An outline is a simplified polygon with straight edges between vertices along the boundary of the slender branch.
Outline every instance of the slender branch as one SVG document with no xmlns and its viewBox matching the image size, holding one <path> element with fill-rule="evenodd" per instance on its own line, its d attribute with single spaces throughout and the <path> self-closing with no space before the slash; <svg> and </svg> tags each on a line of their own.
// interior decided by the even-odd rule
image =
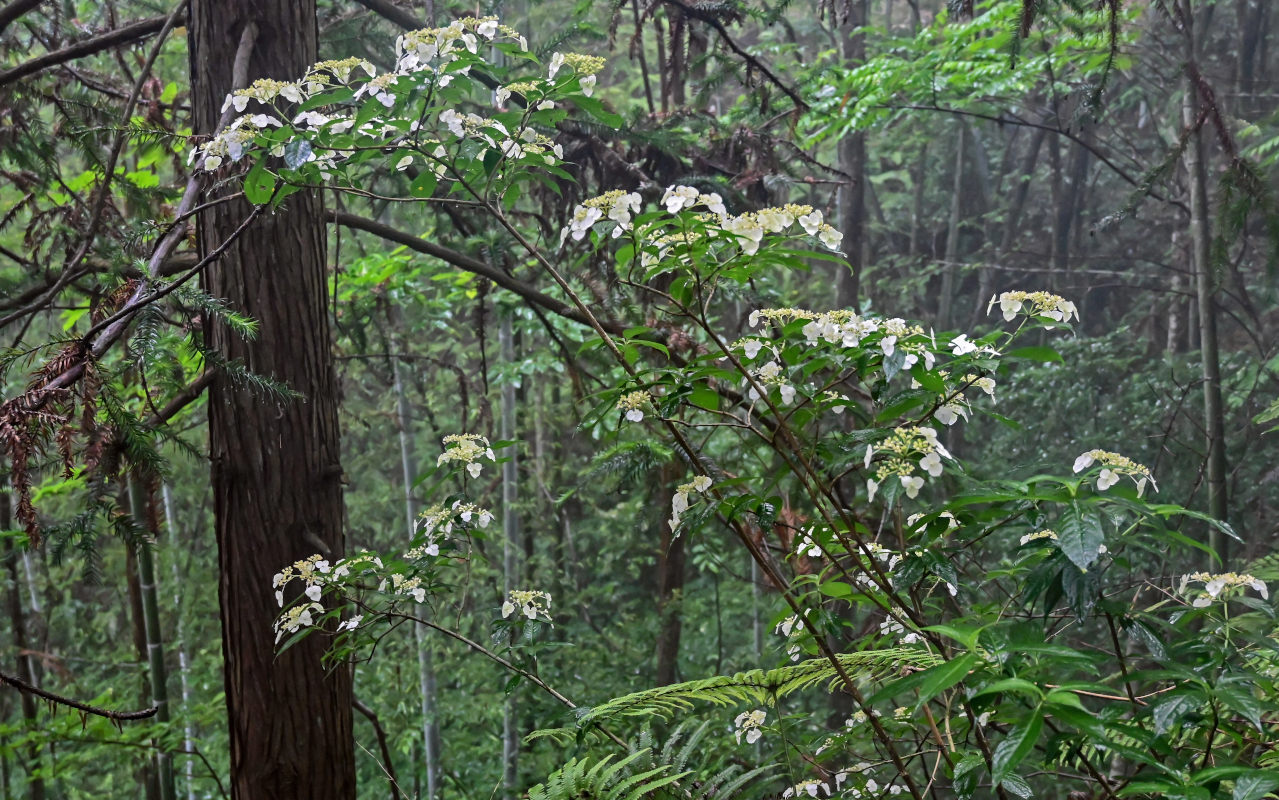
<svg viewBox="0 0 1279 800">
<path fill-rule="evenodd" d="M 21 692 L 37 697 L 55 705 L 59 705 L 74 709 L 83 713 L 102 717 L 117 722 L 132 721 L 150 718 L 157 713 L 158 707 L 135 711 L 122 712 L 91 705 L 41 689 L 16 677 L 0 671 L 0 684 L 6 684 Z"/>
<path fill-rule="evenodd" d="M 463 270 L 485 278 L 531 303 L 557 315 L 585 325 L 592 325 L 591 320 L 570 305 L 546 294 L 505 272 L 467 255 L 425 240 L 376 221 L 343 211 L 331 210 L 328 215 L 333 223 L 373 234 L 388 241 L 403 245 L 418 252 L 437 258 Z M 610 333 L 621 335 L 627 326 L 615 321 L 604 321 L 600 324 Z"/>
<path fill-rule="evenodd" d="M 53 66 L 147 38 L 162 30 L 169 18 L 165 15 L 142 19 L 115 29 L 81 40 L 65 48 L 44 54 L 0 73 L 0 88 Z"/>
<path fill-rule="evenodd" d="M 0 8 L 0 34 L 14 21 L 27 12 L 33 10 L 45 0 L 14 0 Z"/>
<path fill-rule="evenodd" d="M 961 109 L 944 107 L 935 105 L 889 104 L 875 107 L 890 110 L 929 111 L 967 117 L 1005 124 L 1044 130 L 1061 136 L 1075 143 L 1086 150 L 1109 168 L 1124 181 L 1140 189 L 1144 183 L 1132 176 L 1086 139 L 1059 127 L 1001 115 L 995 115 Z M 1183 202 L 1169 198 L 1151 189 L 1147 193 L 1152 197 L 1189 213 L 1189 209 Z"/>
<path fill-rule="evenodd" d="M 721 21 L 710 12 L 678 0 L 661 0 L 667 5 L 677 8 L 688 17 L 704 22 L 715 30 L 725 45 L 748 65 L 748 69 L 756 69 L 794 102 L 798 110 L 807 111 L 809 106 L 794 89 L 789 86 L 776 75 L 760 60 L 739 46 L 732 38 Z"/>
<path fill-rule="evenodd" d="M 387 776 L 390 789 L 391 800 L 399 800 L 401 796 L 398 783 L 398 779 L 395 773 L 386 733 L 376 713 L 368 706 L 357 698 L 353 698 L 353 708 L 366 717 L 373 727 L 382 757 L 383 762 L 382 767 Z"/>
</svg>

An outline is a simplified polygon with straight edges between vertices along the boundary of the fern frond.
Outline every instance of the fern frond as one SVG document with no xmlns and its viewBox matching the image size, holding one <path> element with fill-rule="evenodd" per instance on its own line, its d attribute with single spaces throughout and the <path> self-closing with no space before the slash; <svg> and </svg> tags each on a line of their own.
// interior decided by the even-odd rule
<svg viewBox="0 0 1279 800">
<path fill-rule="evenodd" d="M 533 787 L 528 792 L 528 800 L 639 800 L 653 795 L 656 791 L 681 779 L 688 773 L 671 774 L 668 764 L 634 774 L 630 774 L 630 768 L 650 751 L 646 749 L 636 751 L 614 763 L 612 754 L 597 761 L 574 758 L 549 776 L 546 782 Z"/>
<path fill-rule="evenodd" d="M 659 687 L 619 697 L 581 713 L 578 724 L 589 725 L 620 716 L 657 716 L 669 718 L 678 712 L 690 710 L 700 703 L 727 706 L 743 703 L 770 704 L 789 694 L 838 679 L 835 666 L 825 659 L 813 659 L 769 670 L 755 670 Z M 860 676 L 876 677 L 908 667 L 923 669 L 941 662 L 937 656 L 917 649 L 899 648 L 843 654 L 836 657 L 841 667 Z"/>
</svg>

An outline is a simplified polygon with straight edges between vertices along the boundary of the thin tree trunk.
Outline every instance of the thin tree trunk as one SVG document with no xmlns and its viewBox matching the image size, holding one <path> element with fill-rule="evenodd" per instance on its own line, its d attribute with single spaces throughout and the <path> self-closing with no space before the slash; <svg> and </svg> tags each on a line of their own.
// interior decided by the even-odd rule
<svg viewBox="0 0 1279 800">
<path fill-rule="evenodd" d="M 1047 135 L 1047 128 L 1040 128 L 1032 137 L 1017 174 L 1016 184 L 1011 191 L 1011 196 L 1005 211 L 1004 223 L 996 254 L 996 266 L 1005 266 L 1020 231 L 1021 218 L 1029 193 L 1040 150 Z M 986 299 L 994 293 L 995 270 L 985 266 L 980 274 L 977 302 L 968 326 L 971 330 L 976 327 L 985 310 Z"/>
<path fill-rule="evenodd" d="M 665 521 L 668 504 L 660 500 L 670 496 L 673 485 L 678 478 L 678 461 L 657 468 L 652 506 L 658 513 L 648 515 L 660 529 L 660 549 L 657 560 L 657 606 L 659 626 L 655 649 L 656 673 L 656 685 L 663 686 L 677 682 L 678 661 L 682 630 L 682 615 L 686 554 L 684 537 L 676 535 Z"/>
<path fill-rule="evenodd" d="M 283 401 L 235 384 L 220 370 L 209 388 L 210 451 L 219 563 L 219 588 L 230 748 L 230 781 L 233 800 L 306 797 L 310 800 L 351 800 L 356 790 L 352 717 L 353 699 L 351 670 L 323 668 L 327 637 L 311 636 L 277 656 L 272 622 L 279 612 L 272 585 L 273 575 L 287 565 L 318 552 L 333 562 L 344 555 L 343 508 L 336 378 L 333 366 L 327 289 L 326 232 L 321 194 L 304 190 L 292 195 L 279 209 L 261 216 L 202 277 L 203 289 L 259 322 L 257 337 L 248 341 L 212 319 L 206 325 L 205 342 L 227 359 L 236 359 L 254 373 L 285 383 L 303 398 Z M 189 38 L 195 133 L 205 136 L 216 128 L 225 96 L 232 89 L 239 42 L 249 42 L 246 79 L 296 80 L 317 58 L 315 0 L 191 0 Z M 226 240 L 251 212 L 246 200 L 230 198 L 199 213 L 197 233 L 200 253 L 206 254 Z M 216 192 L 231 195 L 230 185 Z"/>
<path fill-rule="evenodd" d="M 173 597 L 176 622 L 176 641 L 178 649 L 179 673 L 183 714 L 183 748 L 188 754 L 194 751 L 195 735 L 190 712 L 189 662 L 185 644 L 185 634 L 180 591 L 181 581 L 176 557 L 170 561 L 174 592 Z M 169 550 L 177 554 L 179 538 L 177 518 L 171 488 L 168 483 L 163 483 L 161 488 L 166 524 L 169 535 Z M 189 756 L 184 759 L 184 774 L 187 800 L 195 800 L 194 769 L 194 759 Z"/>
<path fill-rule="evenodd" d="M 840 227 L 844 235 L 843 245 L 849 268 L 837 267 L 836 293 L 838 308 L 858 308 L 861 276 L 869 247 L 866 236 L 866 203 L 867 157 L 865 132 L 847 132 L 839 143 L 838 157 L 840 169 L 845 176 L 838 193 Z M 867 12 L 867 0 L 845 0 L 844 19 L 839 28 L 845 68 L 853 68 L 865 63 L 866 53 L 864 30 Z"/>
<path fill-rule="evenodd" d="M 156 723 L 167 724 L 171 718 L 167 688 L 167 676 L 159 617 L 159 604 L 152 547 L 158 542 L 158 532 L 152 528 L 147 510 L 148 494 L 139 477 L 129 476 L 129 496 L 132 516 L 137 527 L 148 532 L 150 541 L 142 541 L 136 549 L 139 587 L 142 607 L 149 680 L 152 704 L 157 710 L 155 717 Z M 160 800 L 176 800 L 172 755 L 161 747 L 155 749 L 155 767 Z"/>
<path fill-rule="evenodd" d="M 1227 471 L 1225 449 L 1224 416 L 1216 322 L 1216 290 L 1211 269 L 1209 215 L 1205 158 L 1202 130 L 1196 126 L 1199 115 L 1199 88 L 1187 72 L 1182 122 L 1188 127 L 1197 127 L 1190 134 L 1184 155 L 1189 182 L 1191 215 L 1190 230 L 1197 303 L 1204 405 L 1207 463 L 1208 511 L 1215 519 L 1228 520 Z M 1185 55 L 1188 65 L 1196 62 L 1198 49 L 1194 24 L 1194 15 L 1190 0 L 1185 0 Z M 1229 566 L 1228 540 L 1216 527 L 1209 527 L 1208 546 L 1221 557 L 1223 567 Z"/>
<path fill-rule="evenodd" d="M 911 230 L 909 252 L 909 256 L 919 256 L 925 252 L 924 235 L 924 205 L 927 174 L 927 164 L 928 146 L 926 142 L 920 144 L 917 158 L 912 171 L 913 192 L 912 201 Z"/>
<path fill-rule="evenodd" d="M 959 257 L 959 237 L 962 208 L 964 161 L 966 145 L 967 126 L 960 120 L 956 145 L 950 216 L 949 217 L 940 295 L 938 301 L 937 325 L 940 330 L 949 330 L 952 322 L 957 264 Z"/>
<path fill-rule="evenodd" d="M 432 800 L 438 796 L 440 764 L 440 738 L 436 706 L 436 682 L 431 644 L 426 634 L 427 627 L 417 622 L 414 626 L 414 635 L 418 653 L 420 701 L 424 742 L 423 753 L 427 779 L 427 799 Z M 416 530 L 417 506 L 412 487 L 417 473 L 417 461 L 410 423 L 409 408 L 402 377 L 401 359 L 395 358 L 392 362 L 399 442 L 400 446 L 403 493 L 407 535 L 411 541 Z M 397 352 L 403 352 L 403 342 L 397 345 Z"/>
<path fill-rule="evenodd" d="M 27 637 L 27 622 L 22 605 L 21 582 L 18 567 L 19 555 L 12 538 L 4 537 L 4 559 L 10 584 L 6 593 L 14 647 L 17 651 L 16 673 L 19 678 L 32 685 L 38 684 Z M 26 754 L 24 768 L 28 775 L 27 787 L 29 800 L 44 800 L 47 794 L 41 772 L 41 757 L 39 745 L 32 742 Z M 24 725 L 29 731 L 36 728 L 37 705 L 34 697 L 26 692 L 19 692 L 19 702 Z M 12 528 L 11 497 L 5 477 L 6 486 L 0 493 L 0 529 L 7 530 Z M 4 785 L 7 794 L 8 785 L 7 776 Z"/>
<path fill-rule="evenodd" d="M 508 595 L 511 590 L 518 588 L 519 522 L 516 506 L 517 498 L 517 461 L 512 449 L 510 457 L 502 466 L 503 528 L 504 541 L 503 560 L 504 595 Z M 504 796 L 509 800 L 514 800 L 517 791 L 520 736 L 518 726 L 517 698 L 514 691 L 506 697 L 503 716 L 503 780 Z M 508 377 L 501 387 L 500 431 L 503 440 L 509 441 L 515 438 L 515 411 L 516 399 L 514 382 Z M 502 361 L 509 366 L 515 362 L 515 354 L 511 315 L 503 313 L 499 330 L 499 344 Z"/>
</svg>

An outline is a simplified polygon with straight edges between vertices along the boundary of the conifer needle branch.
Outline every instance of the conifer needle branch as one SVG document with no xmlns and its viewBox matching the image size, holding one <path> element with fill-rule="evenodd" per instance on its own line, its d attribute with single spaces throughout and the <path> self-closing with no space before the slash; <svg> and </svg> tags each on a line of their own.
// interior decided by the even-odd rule
<svg viewBox="0 0 1279 800">
<path fill-rule="evenodd" d="M 0 671 L 0 684 L 5 684 L 21 692 L 40 698 L 54 705 L 59 705 L 77 710 L 82 713 L 98 716 L 117 722 L 132 721 L 150 718 L 158 712 L 158 706 L 138 711 L 117 711 L 91 705 L 41 689 L 16 677 Z"/>
</svg>

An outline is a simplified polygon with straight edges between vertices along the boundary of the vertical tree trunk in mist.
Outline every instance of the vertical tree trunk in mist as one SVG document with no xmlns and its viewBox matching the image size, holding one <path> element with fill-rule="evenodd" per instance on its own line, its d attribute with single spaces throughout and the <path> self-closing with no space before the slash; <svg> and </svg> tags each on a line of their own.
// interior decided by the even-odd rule
<svg viewBox="0 0 1279 800">
<path fill-rule="evenodd" d="M 326 273 L 326 233 L 320 194 L 299 191 L 274 213 L 263 214 L 204 275 L 203 288 L 259 322 L 258 336 L 250 342 L 209 321 L 205 340 L 226 359 L 238 359 L 251 371 L 284 383 L 304 397 L 283 402 L 236 385 L 220 371 L 209 390 L 210 451 L 219 561 L 219 588 L 229 728 L 232 797 L 236 800 L 350 800 L 355 794 L 351 675 L 346 668 L 324 669 L 325 636 L 314 636 L 276 657 L 272 621 L 278 612 L 271 577 L 284 566 L 318 552 L 333 561 L 343 555 L 343 512 L 336 383 L 331 350 Z M 232 89 L 233 63 L 247 25 L 256 27 L 256 39 L 248 57 L 246 78 L 296 79 L 317 59 L 315 0 L 193 0 L 188 11 L 195 132 L 208 135 L 217 125 L 224 96 Z M 236 200 L 210 207 L 199 215 L 198 238 L 202 255 L 222 243 L 251 211 L 246 201 Z"/>
</svg>

